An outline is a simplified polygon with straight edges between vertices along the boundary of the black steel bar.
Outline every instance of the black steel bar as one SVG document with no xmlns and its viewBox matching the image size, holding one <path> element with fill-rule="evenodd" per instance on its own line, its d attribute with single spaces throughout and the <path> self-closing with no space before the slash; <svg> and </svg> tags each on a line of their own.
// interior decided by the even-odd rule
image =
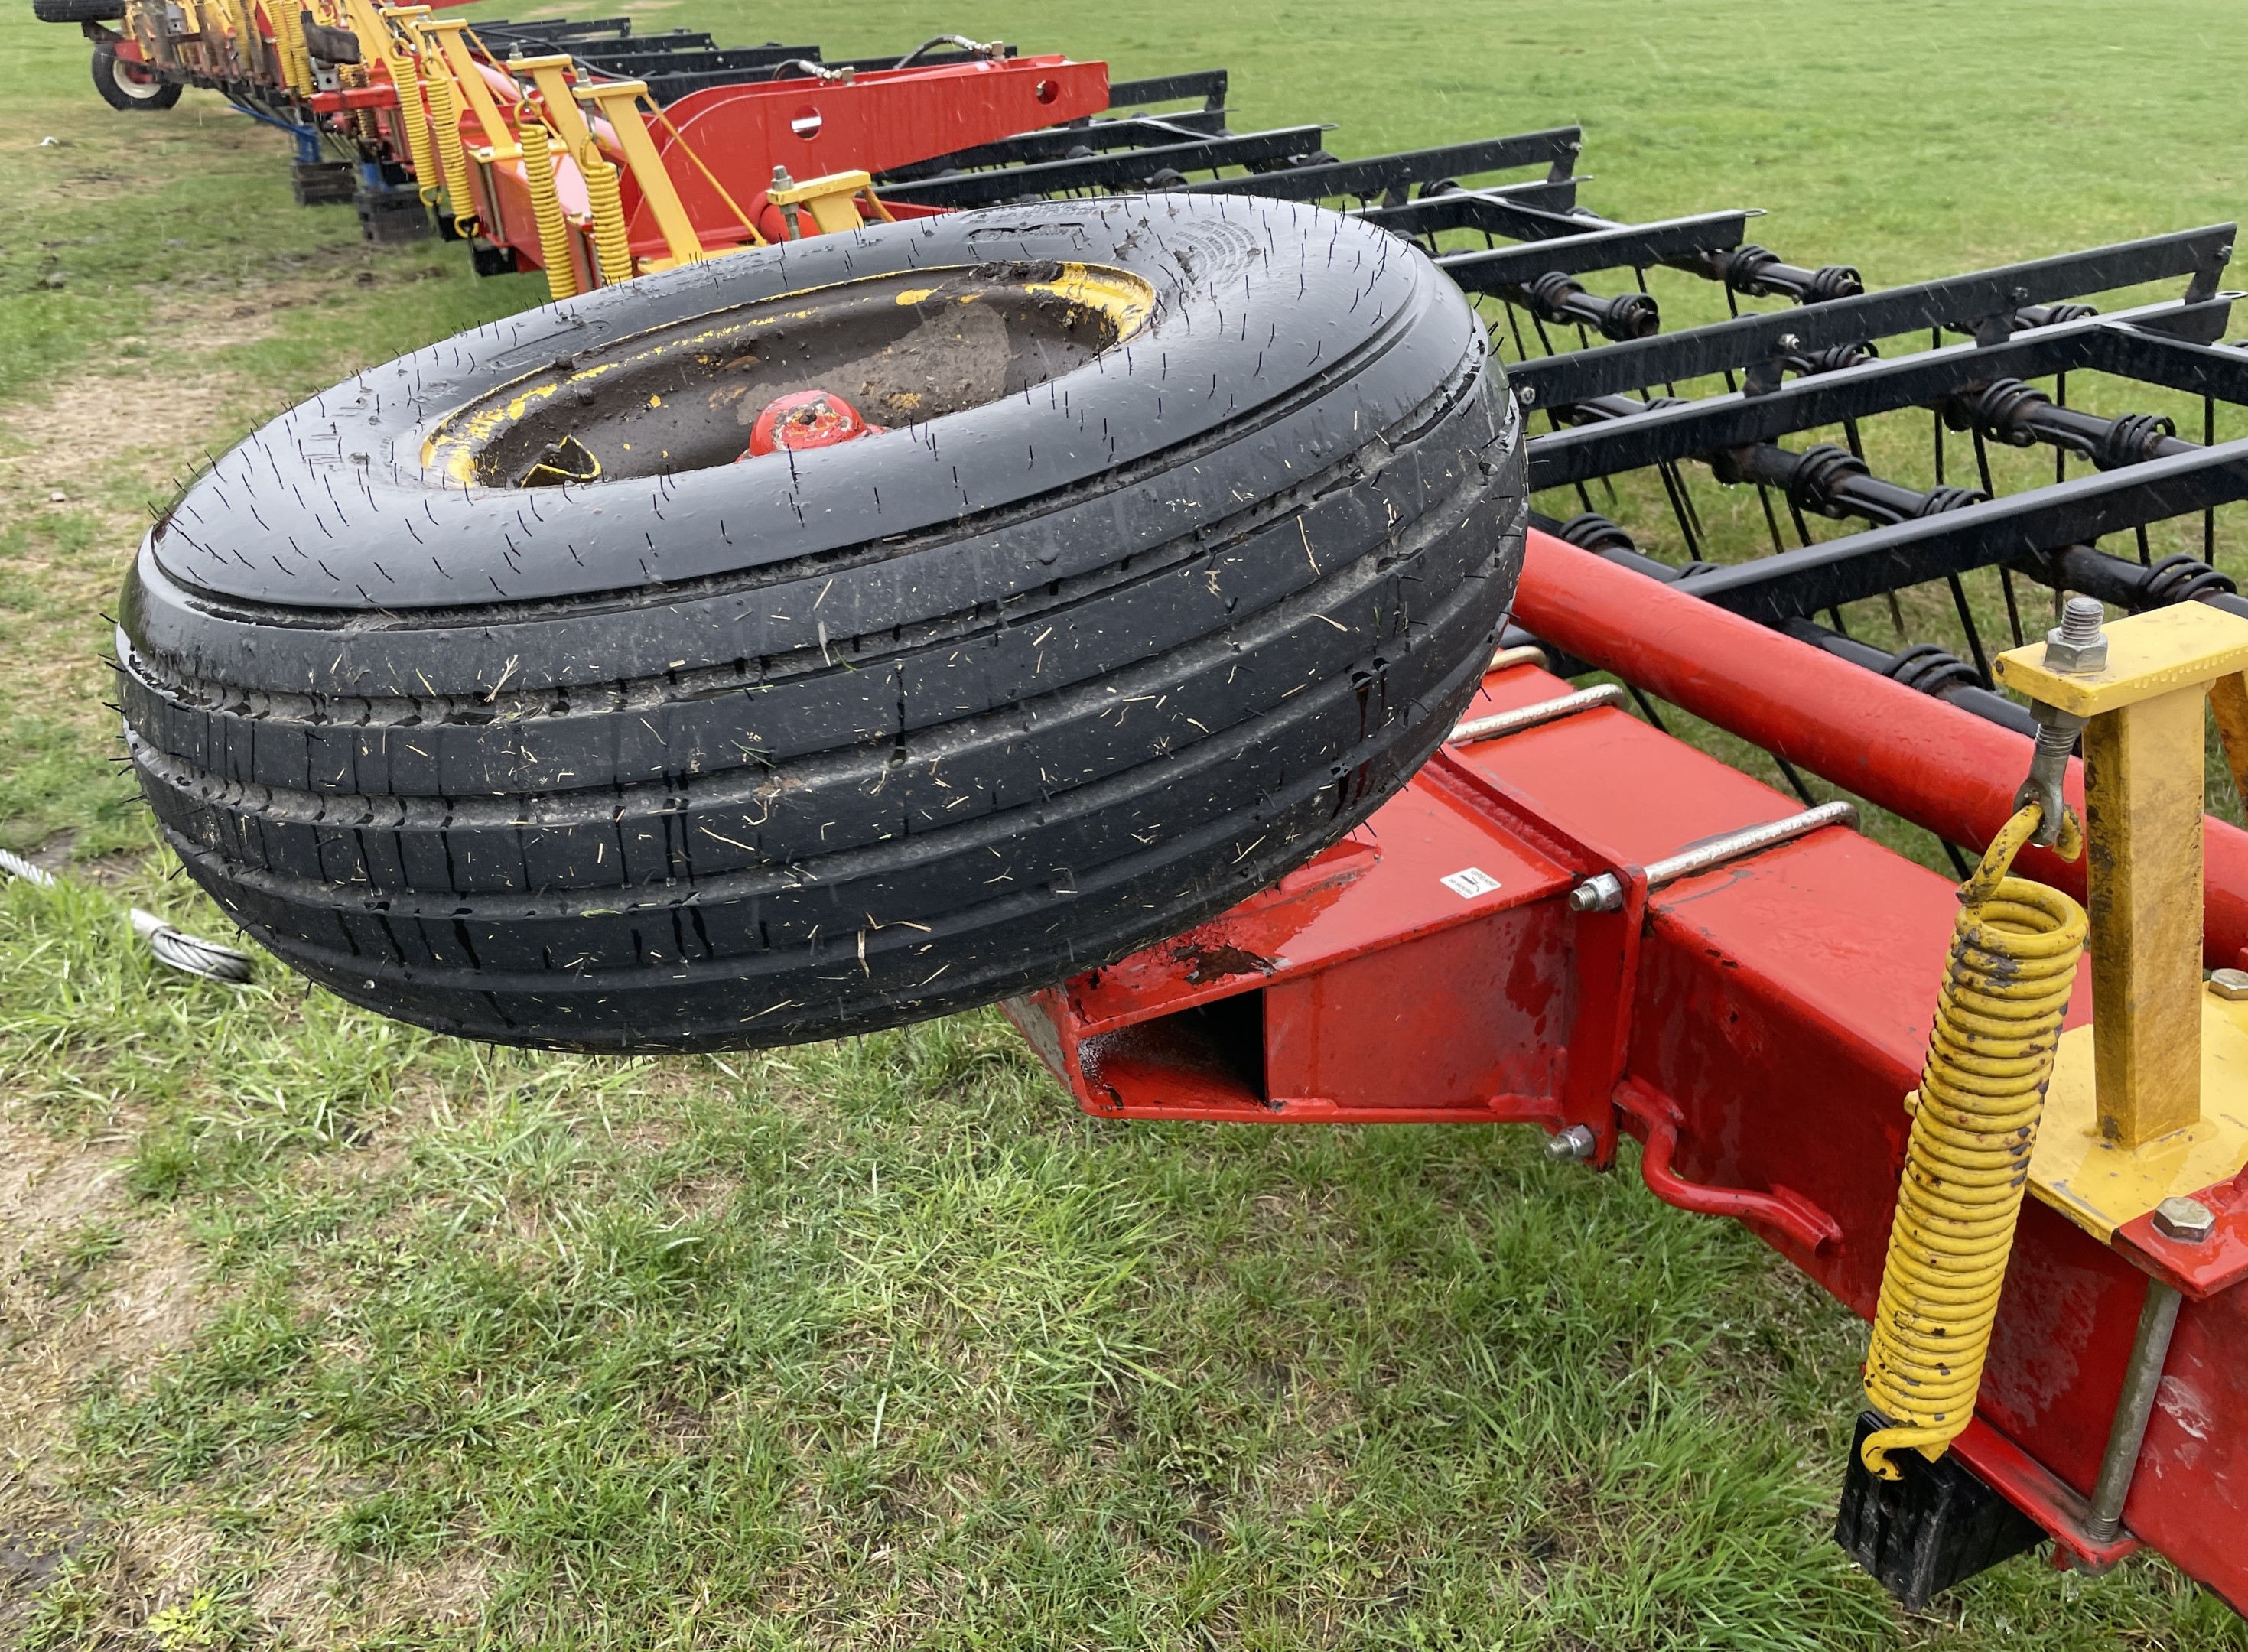
<svg viewBox="0 0 2248 1652">
<path fill-rule="evenodd" d="M 1546 209 L 1525 202 L 1504 189 L 1452 190 L 1395 205 L 1373 205 L 1354 210 L 1354 215 L 1398 234 L 1415 235 L 1467 228 L 1525 243 L 1573 236 L 1614 226 L 1589 215 Z"/>
<path fill-rule="evenodd" d="M 2222 326 L 2229 316 L 2231 300 L 2220 298 L 2191 305 L 2176 303 L 2025 332 L 1994 346 L 1954 345 L 1794 380 L 1764 396 L 1721 395 L 1696 401 L 1656 401 L 1633 415 L 1532 438 L 1528 449 L 1532 487 L 1542 490 L 1909 407 L 1935 404 L 1971 383 L 2003 377 L 2032 378 L 2073 368 L 2093 367 L 2180 387 L 2194 387 L 2214 376 L 2213 356 L 2239 375 L 2234 381 L 2248 401 L 2248 356 L 2182 345 L 2131 324 L 2128 317 Z M 1509 368 L 1509 378 L 1519 390 L 1549 363 Z M 2142 363 L 2169 371 L 2141 374 Z"/>
<path fill-rule="evenodd" d="M 2248 352 L 2237 346 L 2214 346 L 2169 336 L 2142 325 L 2114 327 L 2101 342 L 2099 357 L 2092 364 L 2103 371 L 2181 391 L 2248 407 Z"/>
<path fill-rule="evenodd" d="M 2248 497 L 2248 439 L 2106 472 L 1839 538 L 1808 550 L 1717 570 L 1696 580 L 1695 593 L 1728 609 L 1770 624 L 1911 585 L 2004 562 Z"/>
<path fill-rule="evenodd" d="M 1214 112 L 1224 108 L 1229 89 L 1229 71 L 1223 68 L 1111 83 L 1109 89 L 1110 109 L 1138 106 L 1196 97 L 1203 98 L 1205 110 Z"/>
<path fill-rule="evenodd" d="M 1779 386 L 1778 360 L 1782 355 L 1888 337 L 1918 328 L 1965 322 L 1977 326 L 1978 339 L 2000 341 L 2012 331 L 2011 318 L 2021 306 L 2180 276 L 2190 277 L 2188 300 L 2210 298 L 2233 246 L 2235 226 L 2222 224 L 1828 301 L 1782 312 L 1746 315 L 1703 327 L 1526 365 L 1515 376 L 1519 387 L 1532 392 L 1531 404 L 1546 406 L 1739 369 L 1748 371 L 1750 393 L 1770 393 Z"/>
<path fill-rule="evenodd" d="M 1344 195 L 1370 196 L 1391 189 L 1544 163 L 1565 178 L 1580 144 L 1579 127 L 1563 127 L 1456 145 L 1193 184 L 1195 193 L 1261 195 L 1292 200 L 1316 200 Z"/>
<path fill-rule="evenodd" d="M 1306 126 L 1073 160 L 1061 160 L 898 184 L 886 190 L 884 197 L 917 204 L 963 208 L 987 205 L 1023 196 L 1076 190 L 1127 189 L 1140 185 L 1155 171 L 1199 169 L 1279 161 L 1314 147 L 1327 127 Z M 1252 175 L 1252 183 L 1264 177 L 1281 175 Z"/>
<path fill-rule="evenodd" d="M 632 34 L 632 18 L 626 17 L 565 22 L 559 20 L 517 23 L 500 21 L 485 22 L 477 25 L 483 38 L 532 38 L 559 42 L 608 35 L 627 37 Z"/>
<path fill-rule="evenodd" d="M 1081 149 L 1095 154 L 1144 149 L 1223 135 L 1223 110 L 1213 113 L 1196 111 L 1173 117 L 1127 119 L 1075 127 L 1047 128 L 915 162 L 878 175 L 876 182 L 887 189 L 894 184 L 932 176 L 947 170 L 1025 164 L 1072 158 L 1072 151 Z"/>
<path fill-rule="evenodd" d="M 1640 267 L 1691 252 L 1737 245 L 1745 230 L 1746 214 L 1731 210 L 1530 242 L 1515 246 L 1442 255 L 1435 261 L 1463 291 L 1487 293 L 1527 284 L 1546 272 L 1575 275 L 1611 269 Z"/>
</svg>

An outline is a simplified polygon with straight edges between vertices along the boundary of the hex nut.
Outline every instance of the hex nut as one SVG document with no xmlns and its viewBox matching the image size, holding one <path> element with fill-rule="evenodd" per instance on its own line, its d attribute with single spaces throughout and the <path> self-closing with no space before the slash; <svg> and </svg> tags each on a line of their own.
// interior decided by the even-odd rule
<svg viewBox="0 0 2248 1652">
<path fill-rule="evenodd" d="M 2205 1242 L 2214 1232 L 2215 1216 L 2205 1204 L 2190 1197 L 2174 1196 L 2162 1200 L 2153 1213 L 2153 1226 L 2168 1238 L 2186 1243 Z"/>
<path fill-rule="evenodd" d="M 2104 669 L 2108 661 L 2108 642 L 2103 631 L 2088 642 L 2065 641 L 2061 628 L 2056 627 L 2048 632 L 2041 663 L 2046 669 L 2068 674 L 2088 674 Z"/>
<path fill-rule="evenodd" d="M 1591 1157 L 1598 1148 L 1598 1139 L 1593 1131 L 1583 1124 L 1573 1124 L 1563 1128 L 1548 1140 L 1544 1149 L 1546 1158 L 1556 1162 L 1580 1162 Z"/>
<path fill-rule="evenodd" d="M 2248 970 L 2231 968 L 2223 968 L 2212 971 L 2207 984 L 2209 991 L 2222 999 L 2235 1002 L 2248 1000 Z"/>
</svg>

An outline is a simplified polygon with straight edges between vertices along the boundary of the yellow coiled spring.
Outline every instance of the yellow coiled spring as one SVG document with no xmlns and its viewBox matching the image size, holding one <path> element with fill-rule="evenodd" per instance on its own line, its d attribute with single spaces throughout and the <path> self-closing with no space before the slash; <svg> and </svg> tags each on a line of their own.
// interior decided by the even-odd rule
<svg viewBox="0 0 2248 1652">
<path fill-rule="evenodd" d="M 1892 1425 L 1868 1435 L 1861 1452 L 1866 1468 L 1888 1480 L 1900 1477 L 1887 1453 L 1912 1447 L 1933 1461 L 1969 1423 L 1976 1402 L 2058 1040 L 2088 928 L 2084 909 L 2062 892 L 2007 874 L 2014 856 L 2040 823 L 2035 803 L 2013 815 L 1958 893 L 1961 906 L 1922 1080 L 1908 1104 L 1913 1111 L 1908 1152 L 1864 1374 L 1866 1398 Z M 2059 851 L 2072 860 L 2081 849 L 2081 831 L 2072 816 L 2063 822 Z"/>
<path fill-rule="evenodd" d="M 301 96 L 310 98 L 317 86 L 301 24 L 301 0 L 270 10 L 281 73 L 284 83 Z"/>
<path fill-rule="evenodd" d="M 587 142 L 576 158 L 586 183 L 593 224 L 595 252 L 602 284 L 613 284 L 632 278 L 634 270 L 616 168 L 601 156 L 592 142 Z"/>
<path fill-rule="evenodd" d="M 538 233 L 543 262 L 551 298 L 557 302 L 577 295 L 578 286 L 570 236 L 556 189 L 551 134 L 540 120 L 525 114 L 519 123 L 518 140 L 522 147 L 526 186 Z"/>
<path fill-rule="evenodd" d="M 424 116 L 421 79 L 413 53 L 401 42 L 394 42 L 386 57 L 400 105 L 401 121 L 420 197 L 425 205 L 435 205 L 440 184 L 438 165 L 433 151 L 430 125 Z"/>
<path fill-rule="evenodd" d="M 463 236 L 473 233 L 478 224 L 471 207 L 468 164 L 459 127 L 460 110 L 454 81 L 441 62 L 422 81 L 429 111 L 431 128 L 456 230 Z"/>
</svg>

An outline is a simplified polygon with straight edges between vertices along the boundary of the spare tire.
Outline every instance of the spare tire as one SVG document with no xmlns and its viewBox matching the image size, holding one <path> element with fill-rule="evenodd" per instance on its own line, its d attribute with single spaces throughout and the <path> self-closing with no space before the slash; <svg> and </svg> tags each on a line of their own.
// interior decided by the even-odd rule
<svg viewBox="0 0 2248 1652">
<path fill-rule="evenodd" d="M 123 18 L 127 10 L 126 0 L 31 0 L 35 20 L 55 24 L 78 24 L 111 21 Z"/>
<path fill-rule="evenodd" d="M 1102 963 L 1223 909 L 1356 826 L 1438 745 L 1474 689 L 1519 572 L 1526 502 L 1518 419 L 1478 322 L 1454 285 L 1405 241 L 1306 205 L 1168 194 L 949 214 L 730 255 L 518 316 L 365 373 L 272 422 L 198 479 L 147 535 L 126 586 L 117 641 L 127 743 L 144 792 L 185 866 L 252 937 L 345 997 L 427 1027 L 501 1042 L 620 1052 L 764 1045 L 865 1031 L 991 1001 Z M 846 396 L 886 434 L 730 463 L 766 397 L 811 385 Z"/>
</svg>

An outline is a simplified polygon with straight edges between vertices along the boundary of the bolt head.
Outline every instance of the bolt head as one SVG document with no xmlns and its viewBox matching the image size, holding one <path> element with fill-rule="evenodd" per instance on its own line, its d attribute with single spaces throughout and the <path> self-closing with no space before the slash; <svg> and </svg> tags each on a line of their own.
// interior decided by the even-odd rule
<svg viewBox="0 0 2248 1652">
<path fill-rule="evenodd" d="M 2248 970 L 2226 968 L 2212 971 L 2208 983 L 2209 991 L 2222 999 L 2233 1002 L 2248 1001 Z"/>
<path fill-rule="evenodd" d="M 2214 1234 L 2215 1213 L 2197 1199 L 2175 1195 L 2162 1201 L 2153 1212 L 2153 1225 L 2168 1238 L 2186 1243 L 2203 1243 Z"/>
<path fill-rule="evenodd" d="M 1780 335 L 1778 341 L 1780 348 L 1785 351 L 1795 351 L 1800 347 L 1800 339 L 1799 335 L 1791 332 Z"/>
<path fill-rule="evenodd" d="M 2073 641 L 2066 639 L 2060 627 L 2055 627 L 2047 633 L 2042 662 L 2046 669 L 2071 675 L 2095 673 L 2106 668 L 2109 644 L 2104 632 L 2097 633 L 2090 641 Z"/>
<path fill-rule="evenodd" d="M 1522 385 L 1516 387 L 1515 392 L 1516 400 L 1524 408 L 1534 406 L 1538 399 L 1536 387 L 1529 385 Z"/>
</svg>

